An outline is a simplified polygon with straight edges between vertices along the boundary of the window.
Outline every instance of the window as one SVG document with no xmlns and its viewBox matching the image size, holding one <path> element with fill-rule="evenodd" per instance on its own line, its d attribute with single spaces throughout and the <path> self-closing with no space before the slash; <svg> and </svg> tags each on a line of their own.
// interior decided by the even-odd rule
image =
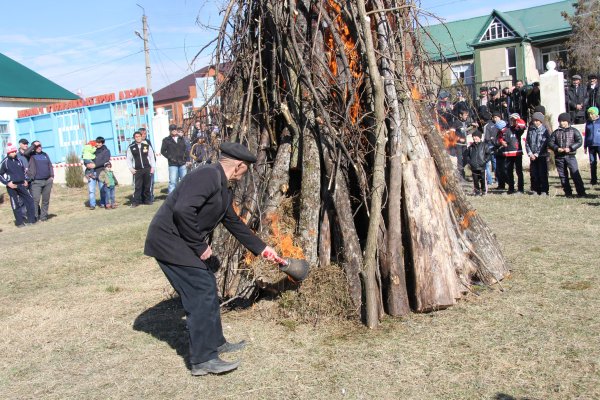
<svg viewBox="0 0 600 400">
<path fill-rule="evenodd" d="M 1 158 L 3 158 L 5 154 L 4 152 L 5 152 L 7 145 L 10 139 L 10 135 L 8 127 L 8 121 L 0 121 L 0 146 L 1 146 L 0 150 Z"/>
<path fill-rule="evenodd" d="M 173 123 L 173 107 L 171 106 L 164 106 L 164 112 L 167 117 L 169 124 Z"/>
<path fill-rule="evenodd" d="M 186 102 L 182 104 L 183 108 L 183 117 L 185 118 L 189 118 L 193 116 L 193 102 Z"/>
<path fill-rule="evenodd" d="M 489 41 L 498 39 L 509 38 L 514 38 L 515 36 L 514 32 L 513 32 L 497 18 L 494 19 L 480 40 L 480 42 Z"/>
<path fill-rule="evenodd" d="M 516 56 L 516 48 L 514 47 L 509 47 L 507 48 L 506 49 L 506 61 L 507 71 L 508 75 L 512 77 L 513 84 L 514 83 L 515 83 L 517 79 Z"/>
<path fill-rule="evenodd" d="M 551 46 L 540 49 L 540 53 L 538 61 L 542 65 L 538 65 L 538 70 L 542 73 L 546 71 L 546 64 L 550 61 L 555 61 L 557 65 L 557 70 L 560 71 L 564 70 L 568 64 L 568 51 L 564 45 L 558 45 L 554 46 Z"/>
<path fill-rule="evenodd" d="M 465 64 L 455 65 L 451 66 L 451 84 L 461 83 L 464 84 L 473 84 L 473 64 Z"/>
</svg>

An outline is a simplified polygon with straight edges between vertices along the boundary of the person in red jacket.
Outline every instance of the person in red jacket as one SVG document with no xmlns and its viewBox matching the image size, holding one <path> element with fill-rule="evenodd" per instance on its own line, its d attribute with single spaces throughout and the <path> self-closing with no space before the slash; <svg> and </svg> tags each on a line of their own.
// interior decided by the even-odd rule
<svg viewBox="0 0 600 400">
<path fill-rule="evenodd" d="M 510 134 L 509 137 L 510 146 L 506 148 L 504 154 L 507 159 L 506 165 L 507 171 L 507 177 L 509 184 L 509 194 L 515 193 L 514 188 L 514 175 L 513 170 L 516 171 L 517 179 L 517 189 L 520 194 L 524 193 L 524 180 L 522 158 L 523 152 L 521 140 L 527 126 L 526 122 L 516 113 L 514 113 L 509 116 L 511 136 Z"/>
</svg>

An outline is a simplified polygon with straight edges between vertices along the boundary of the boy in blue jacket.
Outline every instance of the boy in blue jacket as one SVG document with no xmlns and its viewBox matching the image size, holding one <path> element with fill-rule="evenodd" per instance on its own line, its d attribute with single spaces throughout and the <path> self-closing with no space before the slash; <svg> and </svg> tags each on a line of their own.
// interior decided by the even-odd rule
<svg viewBox="0 0 600 400">
<path fill-rule="evenodd" d="M 0 180 L 7 188 L 17 227 L 21 227 L 25 226 L 22 214 L 19 209 L 19 196 L 24 203 L 27 211 L 28 222 L 32 224 L 36 222 L 34 203 L 32 196 L 28 189 L 28 183 L 26 178 L 25 169 L 22 163 L 17 157 L 17 146 L 9 144 L 6 150 L 7 155 L 0 163 Z"/>
</svg>

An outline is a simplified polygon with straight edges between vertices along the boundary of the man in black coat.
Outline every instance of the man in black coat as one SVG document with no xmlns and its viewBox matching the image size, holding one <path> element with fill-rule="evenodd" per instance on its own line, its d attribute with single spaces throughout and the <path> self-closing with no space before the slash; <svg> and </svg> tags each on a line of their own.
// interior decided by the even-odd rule
<svg viewBox="0 0 600 400">
<path fill-rule="evenodd" d="M 238 368 L 239 362 L 225 362 L 219 358 L 219 354 L 239 350 L 245 346 L 245 342 L 228 343 L 223 336 L 215 276 L 205 263 L 212 255 L 212 250 L 206 239 L 220 222 L 249 250 L 256 255 L 260 254 L 268 260 L 273 260 L 277 255 L 275 251 L 256 236 L 241 220 L 232 208 L 232 195 L 227 181 L 238 182 L 247 171 L 250 163 L 256 162 L 256 157 L 239 143 L 222 143 L 219 163 L 200 167 L 186 175 L 160 208 L 149 226 L 144 253 L 155 258 L 171 284 L 180 296 L 187 317 L 192 375 L 198 376 L 210 373 L 216 374 L 230 371 Z"/>
<path fill-rule="evenodd" d="M 581 84 L 581 75 L 572 75 L 572 84 L 569 88 L 567 94 L 567 100 L 568 108 L 571 118 L 572 123 L 577 124 L 585 123 L 585 115 L 587 100 L 587 92 L 586 87 Z"/>
<path fill-rule="evenodd" d="M 161 147 L 161 154 L 168 160 L 169 172 L 169 178 L 168 193 L 172 193 L 177 184 L 187 174 L 187 164 L 189 160 L 189 154 L 187 150 L 187 145 L 183 137 L 178 135 L 178 129 L 176 125 L 172 124 L 169 127 L 170 135 L 163 139 Z"/>
</svg>

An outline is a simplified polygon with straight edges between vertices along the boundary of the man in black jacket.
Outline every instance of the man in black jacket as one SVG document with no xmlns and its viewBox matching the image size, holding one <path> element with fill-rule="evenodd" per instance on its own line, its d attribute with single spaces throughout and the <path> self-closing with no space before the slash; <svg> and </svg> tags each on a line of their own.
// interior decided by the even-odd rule
<svg viewBox="0 0 600 400">
<path fill-rule="evenodd" d="M 14 214 L 17 227 L 21 227 L 25 226 L 22 213 L 19 209 L 19 196 L 25 205 L 27 210 L 28 223 L 36 223 L 34 206 L 32 197 L 28 190 L 28 184 L 25 173 L 25 169 L 22 163 L 17 157 L 17 147 L 9 144 L 6 150 L 7 155 L 0 163 L 0 182 L 6 186 L 11 201 L 11 205 Z"/>
<path fill-rule="evenodd" d="M 549 144 L 549 147 L 555 152 L 555 163 L 565 195 L 568 197 L 572 197 L 572 189 L 569 180 L 569 172 L 574 182 L 578 196 L 582 197 L 586 196 L 585 188 L 578 168 L 578 164 L 575 156 L 578 148 L 581 147 L 583 142 L 581 133 L 575 128 L 571 126 L 571 119 L 569 113 L 561 113 L 558 118 L 560 127 L 552 133 Z"/>
<path fill-rule="evenodd" d="M 24 154 L 29 160 L 29 167 L 27 171 L 27 178 L 31 181 L 30 188 L 34 203 L 36 219 L 42 222 L 48 220 L 48 214 L 50 198 L 54 177 L 54 172 L 52 164 L 48 154 L 43 151 L 42 144 L 38 141 L 34 141 L 31 146 L 26 150 Z M 38 212 L 41 198 L 41 207 Z"/>
<path fill-rule="evenodd" d="M 172 193 L 177 184 L 187 173 L 187 164 L 189 160 L 189 155 L 187 151 L 187 146 L 184 138 L 178 135 L 178 129 L 176 125 L 172 124 L 169 126 L 170 136 L 164 138 L 162 142 L 161 153 L 168 160 L 169 172 L 169 178 L 168 193 Z"/>
<path fill-rule="evenodd" d="M 588 76 L 588 84 L 587 88 L 588 98 L 587 100 L 586 109 L 590 107 L 600 107 L 600 94 L 598 82 L 598 77 L 595 73 Z"/>
<path fill-rule="evenodd" d="M 482 134 L 480 131 L 476 131 L 472 134 L 473 140 L 465 153 L 465 163 L 470 166 L 472 174 L 474 187 L 474 195 L 484 195 L 487 193 L 486 174 L 486 166 L 491 157 L 491 150 L 489 146 L 482 141 Z"/>
<path fill-rule="evenodd" d="M 238 368 L 239 362 L 225 362 L 219 358 L 219 354 L 238 350 L 245 346 L 245 342 L 228 343 L 223 336 L 215 276 L 205 263 L 213 254 L 207 238 L 220 222 L 249 250 L 256 255 L 260 254 L 271 261 L 277 256 L 276 252 L 256 236 L 241 220 L 232 208 L 232 194 L 228 187 L 228 181 L 237 182 L 247 172 L 249 164 L 256 162 L 256 157 L 239 143 L 222 143 L 219 163 L 200 167 L 188 174 L 167 198 L 154 217 L 149 227 L 145 245 L 144 254 L 155 258 L 171 284 L 180 296 L 187 318 L 192 376 L 222 373 Z"/>
<path fill-rule="evenodd" d="M 585 87 L 581 83 L 581 75 L 572 75 L 572 84 L 569 88 L 567 94 L 568 109 L 570 114 L 572 123 L 577 124 L 585 123 L 585 113 L 587 101 L 587 92 Z"/>
<path fill-rule="evenodd" d="M 110 161 L 111 154 L 109 149 L 105 145 L 105 139 L 100 136 L 95 139 L 96 145 L 96 149 L 94 162 L 86 164 L 86 168 L 94 168 L 94 175 L 96 178 L 88 180 L 89 206 L 92 211 L 96 208 L 96 196 L 95 191 L 97 185 L 100 192 L 100 200 L 99 207 L 104 208 L 106 203 L 104 187 L 104 183 L 98 180 L 98 176 L 104 169 L 105 164 Z"/>
<path fill-rule="evenodd" d="M 143 140 L 141 132 L 137 131 L 133 134 L 134 142 L 127 148 L 126 157 L 127 165 L 134 177 L 134 192 L 131 207 L 136 207 L 140 204 L 152 204 L 151 187 L 151 181 L 155 166 L 155 157 L 151 147 L 147 142 Z"/>
</svg>

